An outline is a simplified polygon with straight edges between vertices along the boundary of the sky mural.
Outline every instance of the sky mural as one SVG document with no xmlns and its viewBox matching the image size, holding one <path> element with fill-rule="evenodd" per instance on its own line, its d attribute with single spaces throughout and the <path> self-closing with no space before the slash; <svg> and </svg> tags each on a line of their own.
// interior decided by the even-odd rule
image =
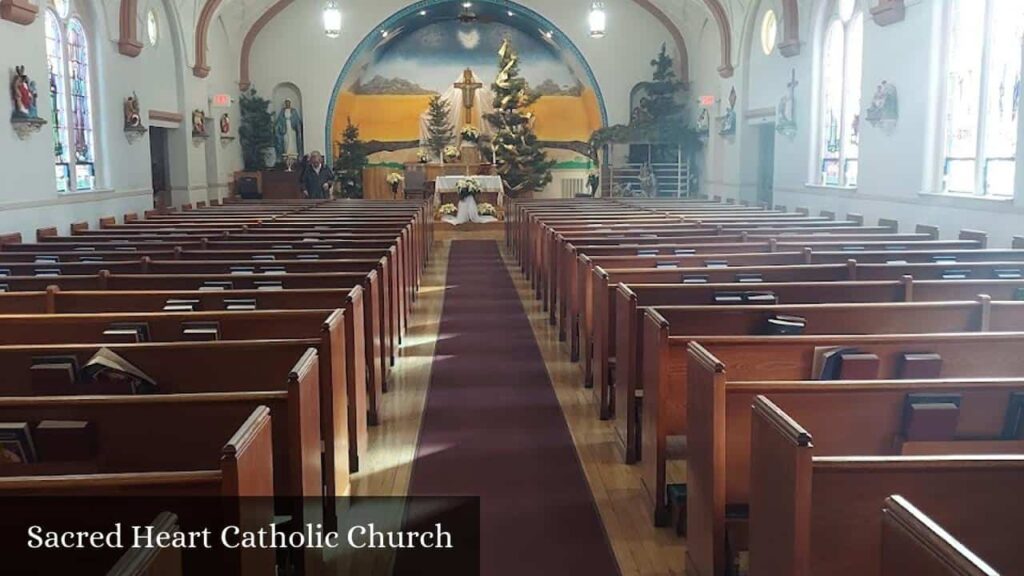
<svg viewBox="0 0 1024 576">
<path fill-rule="evenodd" d="M 398 23 L 379 44 L 365 63 L 353 69 L 343 80 L 335 102 L 331 130 L 338 135 L 349 117 L 360 127 L 364 140 L 402 144 L 416 147 L 420 132 L 419 116 L 426 110 L 431 95 L 448 91 L 468 67 L 488 89 L 497 73 L 498 50 L 505 36 L 509 37 L 520 56 L 520 70 L 532 88 L 544 95 L 534 106 L 537 134 L 543 140 L 554 142 L 586 142 L 593 131 L 601 126 L 601 110 L 596 93 L 572 52 L 559 46 L 554 38 L 521 15 L 515 23 L 501 21 L 507 18 L 482 18 L 480 22 L 466 24 L 450 18 L 428 20 L 415 14 Z"/>
</svg>

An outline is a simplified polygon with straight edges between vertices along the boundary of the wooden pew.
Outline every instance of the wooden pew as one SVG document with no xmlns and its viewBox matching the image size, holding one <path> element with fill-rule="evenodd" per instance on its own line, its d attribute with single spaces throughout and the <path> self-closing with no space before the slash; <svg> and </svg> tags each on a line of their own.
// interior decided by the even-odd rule
<svg viewBox="0 0 1024 576">
<path fill-rule="evenodd" d="M 764 394 L 794 418 L 819 431 L 816 447 L 819 454 L 895 456 L 933 450 L 942 453 L 973 453 L 986 452 L 1024 453 L 1024 441 L 1000 440 L 1013 394 L 1024 394 L 1024 378 L 984 379 L 765 382 L 729 380 L 728 367 L 697 343 L 689 345 L 688 380 L 690 389 L 688 409 L 686 520 L 688 549 L 700 573 L 724 574 L 728 509 L 743 509 L 750 501 L 750 493 L 757 480 L 750 472 L 751 446 L 750 407 L 756 397 Z M 901 441 L 904 422 L 903 410 L 908 394 L 957 394 L 962 410 L 956 441 L 913 443 Z"/>
<path fill-rule="evenodd" d="M 147 547 L 149 548 L 133 548 L 127 551 L 108 572 L 108 576 L 183 576 L 182 563 L 182 550 L 175 548 Z M 148 527 L 151 532 L 162 537 L 167 537 L 181 530 L 179 525 L 177 516 L 169 512 L 161 512 Z"/>
<path fill-rule="evenodd" d="M 5 464 L 0 483 L 0 498 L 4 499 L 5 532 L 43 524 L 50 530 L 111 528 L 116 522 L 145 524 L 136 520 L 159 512 L 151 508 L 167 501 L 210 498 L 222 503 L 222 509 L 189 506 L 181 523 L 185 530 L 232 523 L 250 531 L 273 523 L 273 507 L 253 502 L 274 495 L 272 408 L 235 399 L 213 401 L 187 396 L 176 403 L 172 397 L 140 397 L 41 398 L 18 404 L 7 398 L 0 399 L 0 418 L 34 422 L 55 416 L 82 419 L 96 426 L 98 454 L 94 472 L 62 473 L 60 463 Z M 177 568 L 178 572 L 194 573 L 212 562 L 229 574 L 276 574 L 273 549 L 238 549 L 208 553 L 203 550 L 134 550 L 116 562 L 110 574 L 165 574 L 139 571 L 146 566 Z M 60 552 L 32 553 L 12 543 L 9 554 L 5 554 L 5 571 L 38 573 L 48 563 L 61 563 Z M 90 550 L 74 555 L 77 573 L 95 573 L 110 566 L 116 551 Z M 177 525 L 177 517 L 161 512 L 153 526 L 166 530 Z M 78 513 L 57 508 L 57 500 L 48 501 L 43 498 L 65 498 L 62 505 L 70 504 L 69 496 L 79 500 Z M 96 506 L 97 497 L 107 497 L 105 506 Z M 182 409 L 195 408 L 197 413 L 184 416 Z M 139 430 L 148 431 L 144 441 L 139 438 Z M 185 418 L 192 426 L 181 426 Z M 131 500 L 112 500 L 114 496 Z"/>
<path fill-rule="evenodd" d="M 764 397 L 759 397 L 754 405 L 751 445 L 752 451 L 751 472 L 759 481 L 752 485 L 750 508 L 750 574 L 760 576 L 784 576 L 817 574 L 870 576 L 880 574 L 882 519 L 878 513 L 879 503 L 892 494 L 899 494 L 928 510 L 931 518 L 999 571 L 1013 575 L 1024 572 L 1024 560 L 1017 527 L 1024 516 L 1024 501 L 1019 496 L 1019 488 L 1024 482 L 1024 455 L 906 457 L 854 456 L 836 457 L 816 456 L 813 434 Z"/>
<path fill-rule="evenodd" d="M 1009 377 L 1024 374 L 1024 358 L 1010 351 L 1024 340 L 1024 332 L 979 333 L 836 335 L 756 337 L 752 336 L 712 336 L 699 338 L 668 336 L 666 323 L 656 313 L 648 312 L 645 322 L 645 345 L 652 344 L 651 353 L 645 352 L 643 368 L 644 402 L 642 429 L 643 477 L 657 524 L 667 523 L 666 474 L 670 439 L 689 434 L 688 367 L 687 349 L 692 340 L 696 340 L 729 369 L 729 378 L 736 380 L 801 380 L 811 378 L 814 350 L 820 347 L 849 346 L 880 357 L 879 378 L 895 378 L 904 352 L 932 352 L 942 355 L 942 378 Z"/>
<path fill-rule="evenodd" d="M 882 512 L 881 576 L 902 576 L 908 574 L 919 576 L 998 576 L 997 572 L 926 515 L 901 496 L 895 495 L 886 498 Z"/>
</svg>

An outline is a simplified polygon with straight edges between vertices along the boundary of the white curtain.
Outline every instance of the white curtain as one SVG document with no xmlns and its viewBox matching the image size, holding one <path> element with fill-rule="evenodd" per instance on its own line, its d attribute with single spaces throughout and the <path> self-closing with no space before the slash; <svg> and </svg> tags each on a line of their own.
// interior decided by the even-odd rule
<svg viewBox="0 0 1024 576">
<path fill-rule="evenodd" d="M 493 111 L 493 94 L 488 83 L 482 83 L 474 71 L 472 74 L 474 83 L 479 83 L 484 86 L 474 92 L 473 112 L 474 125 L 482 135 L 490 135 L 492 131 L 488 123 L 483 119 L 483 115 Z M 441 95 L 441 99 L 449 104 L 449 122 L 454 128 L 455 138 L 452 144 L 458 144 L 460 140 L 460 132 L 464 125 L 465 111 L 463 107 L 463 90 L 455 88 L 454 84 L 464 81 L 461 75 L 451 83 L 446 91 Z M 429 108 L 420 115 L 420 146 L 425 146 L 428 138 Z"/>
</svg>

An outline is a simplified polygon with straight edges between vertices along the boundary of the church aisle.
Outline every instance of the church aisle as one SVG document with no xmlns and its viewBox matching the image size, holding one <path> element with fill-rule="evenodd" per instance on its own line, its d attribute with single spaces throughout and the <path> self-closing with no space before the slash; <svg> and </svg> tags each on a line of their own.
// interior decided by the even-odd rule
<svg viewBox="0 0 1024 576">
<path fill-rule="evenodd" d="M 482 511 L 482 574 L 558 574 L 562 573 L 619 574 L 618 568 L 533 332 L 513 282 L 493 241 L 454 241 L 450 251 L 446 297 L 409 493 L 415 495 L 480 495 Z"/>
</svg>

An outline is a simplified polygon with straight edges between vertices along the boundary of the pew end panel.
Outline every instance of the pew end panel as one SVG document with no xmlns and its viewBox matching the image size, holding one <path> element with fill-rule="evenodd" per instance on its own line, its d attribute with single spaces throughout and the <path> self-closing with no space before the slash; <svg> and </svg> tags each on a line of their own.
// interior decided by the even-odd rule
<svg viewBox="0 0 1024 576">
<path fill-rule="evenodd" d="M 895 494 L 885 500 L 882 515 L 881 576 L 902 576 L 910 574 L 917 576 L 1000 576 L 997 572 L 906 499 Z"/>
</svg>

